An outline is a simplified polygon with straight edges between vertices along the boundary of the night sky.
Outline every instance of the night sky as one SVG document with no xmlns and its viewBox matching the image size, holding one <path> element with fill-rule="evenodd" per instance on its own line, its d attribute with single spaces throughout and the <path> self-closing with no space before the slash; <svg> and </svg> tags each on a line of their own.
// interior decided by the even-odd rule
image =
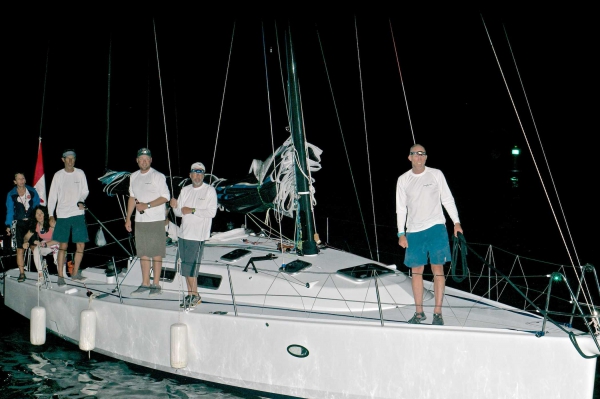
<svg viewBox="0 0 600 399">
<path fill-rule="evenodd" d="M 167 175 L 183 176 L 194 161 L 201 161 L 218 177 L 234 178 L 246 175 L 254 158 L 265 159 L 271 151 L 271 131 L 276 147 L 288 137 L 278 51 L 283 51 L 284 28 L 291 24 L 297 59 L 308 142 L 323 149 L 322 170 L 314 175 L 318 215 L 358 220 L 358 207 L 353 184 L 359 188 L 361 205 L 367 223 L 373 223 L 373 202 L 377 224 L 385 226 L 385 240 L 395 240 L 394 190 L 397 177 L 411 166 L 406 157 L 414 138 L 428 149 L 428 165 L 443 170 L 455 196 L 467 239 L 478 243 L 498 240 L 514 249 L 529 251 L 526 239 L 535 240 L 533 256 L 552 255 L 557 263 L 569 262 L 528 147 L 528 142 L 560 221 L 561 204 L 582 263 L 600 264 L 600 256 L 592 248 L 598 239 L 598 213 L 592 191 L 598 184 L 595 143 L 598 85 L 596 56 L 598 49 L 597 23 L 585 9 L 550 9 L 538 11 L 460 9 L 316 14 L 220 12 L 200 15 L 189 10 L 109 16 L 88 12 L 69 17 L 52 13 L 35 16 L 13 16 L 4 27 L 4 110 L 3 147 L 5 155 L 2 179 L 7 192 L 11 187 L 14 172 L 23 171 L 31 185 L 41 127 L 47 188 L 54 172 L 62 167 L 61 154 L 64 147 L 77 149 L 77 166 L 85 171 L 92 191 L 87 204 L 100 215 L 119 210 L 97 180 L 106 170 L 135 171 L 135 152 L 146 145 L 153 151 L 154 167 Z M 518 162 L 520 187 L 511 189 L 512 149 L 515 145 L 523 150 Z M 518 112 L 517 118 L 483 22 L 488 28 Z M 531 115 L 513 62 L 514 56 L 531 110 Z M 343 133 L 354 178 L 353 182 L 342 140 Z M 396 50 L 406 93 L 407 109 L 396 56 Z M 561 203 L 556 201 L 555 184 Z"/>
</svg>

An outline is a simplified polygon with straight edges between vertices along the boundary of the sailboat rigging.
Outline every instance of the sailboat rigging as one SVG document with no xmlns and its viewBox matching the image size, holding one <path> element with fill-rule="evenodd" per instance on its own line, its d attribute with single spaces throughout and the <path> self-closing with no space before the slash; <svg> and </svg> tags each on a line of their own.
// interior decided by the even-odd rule
<svg viewBox="0 0 600 399">
<path fill-rule="evenodd" d="M 286 116 L 290 128 L 280 146 L 271 150 L 270 156 L 253 161 L 248 175 L 237 179 L 218 177 L 212 169 L 211 183 L 217 188 L 222 215 L 270 212 L 292 217 L 294 234 L 290 240 L 275 230 L 247 225 L 216 232 L 207 240 L 198 282 L 203 304 L 192 309 L 180 306 L 184 281 L 178 269 L 176 244 L 168 247 L 161 274 L 162 295 L 157 299 L 131 296 L 141 281 L 141 271 L 134 256 L 114 258 L 113 266 L 118 272 L 109 279 L 105 267 L 85 268 L 86 283 L 71 280 L 66 288 L 56 287 L 54 275 L 39 285 L 32 279 L 17 284 L 15 270 L 8 270 L 3 286 L 6 305 L 38 325 L 85 349 L 171 374 L 248 389 L 260 395 L 321 398 L 327 397 L 378 398 L 416 397 L 442 392 L 452 398 L 510 397 L 517 392 L 521 398 L 591 397 L 599 345 L 596 331 L 586 323 L 597 323 L 597 315 L 578 306 L 579 289 L 593 270 L 576 277 L 577 295 L 570 289 L 571 272 L 549 263 L 533 264 L 533 260 L 487 245 L 459 242 L 460 250 L 470 265 L 482 265 L 479 272 L 470 266 L 466 278 L 447 288 L 444 304 L 445 326 L 407 324 L 415 310 L 410 278 L 399 265 L 361 256 L 319 241 L 312 172 L 321 170 L 321 148 L 308 143 L 307 122 L 311 117 L 301 89 L 306 81 L 304 53 L 296 52 L 298 32 L 290 22 L 284 29 Z M 107 196 L 127 195 L 128 173 L 110 171 L 100 178 Z M 532 268 L 554 278 L 529 285 L 515 275 L 518 268 Z M 432 283 L 425 282 L 424 312 L 433 311 Z M 186 178 L 172 177 L 171 191 L 176 195 Z M 432 367 L 445 371 L 432 379 L 427 373 Z M 578 312 L 564 312 L 574 299 Z M 37 317 L 41 306 L 47 316 Z M 85 321 L 97 321 L 92 329 Z"/>
</svg>

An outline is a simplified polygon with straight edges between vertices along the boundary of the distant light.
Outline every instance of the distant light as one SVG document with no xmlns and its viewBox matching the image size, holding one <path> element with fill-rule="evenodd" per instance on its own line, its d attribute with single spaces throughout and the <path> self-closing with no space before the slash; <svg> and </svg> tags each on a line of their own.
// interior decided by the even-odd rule
<svg viewBox="0 0 600 399">
<path fill-rule="evenodd" d="M 552 273 L 552 280 L 556 282 L 558 282 L 562 281 L 562 275 L 559 273 Z"/>
<path fill-rule="evenodd" d="M 516 156 L 520 155 L 520 150 L 516 145 L 512 150 L 512 155 Z"/>
</svg>

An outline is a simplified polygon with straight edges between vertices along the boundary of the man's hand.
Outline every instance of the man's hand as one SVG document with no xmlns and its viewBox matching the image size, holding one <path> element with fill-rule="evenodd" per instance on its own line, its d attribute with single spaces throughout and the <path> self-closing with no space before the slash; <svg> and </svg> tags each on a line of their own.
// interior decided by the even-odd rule
<svg viewBox="0 0 600 399">
<path fill-rule="evenodd" d="M 402 235 L 399 237 L 398 244 L 403 248 L 407 248 L 408 246 L 408 242 L 406 236 L 407 235 Z"/>
<path fill-rule="evenodd" d="M 454 235 L 456 238 L 459 232 L 462 234 L 463 234 L 463 231 L 460 223 L 455 223 L 454 228 Z"/>
</svg>

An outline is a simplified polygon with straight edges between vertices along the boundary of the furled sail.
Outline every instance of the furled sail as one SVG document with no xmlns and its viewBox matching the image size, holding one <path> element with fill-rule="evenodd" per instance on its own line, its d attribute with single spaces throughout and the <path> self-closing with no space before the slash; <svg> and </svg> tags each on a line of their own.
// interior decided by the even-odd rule
<svg viewBox="0 0 600 399">
<path fill-rule="evenodd" d="M 290 137 L 271 155 L 264 161 L 254 159 L 248 174 L 242 178 L 234 179 L 217 178 L 213 175 L 211 179 L 206 178 L 216 189 L 220 210 L 238 213 L 257 213 L 272 209 L 279 214 L 292 217 L 296 206 L 297 195 L 294 164 L 297 160 L 297 155 Z M 103 190 L 108 196 L 123 195 L 128 195 L 129 181 L 130 172 L 121 172 L 109 170 L 103 176 L 98 179 L 104 186 Z M 312 205 L 317 205 L 314 196 L 313 179 L 310 174 L 321 169 L 320 163 L 322 150 L 314 145 L 307 143 L 309 175 L 304 178 L 310 179 L 309 184 L 311 193 Z M 173 177 L 173 186 L 177 188 L 176 193 L 172 193 L 173 197 L 178 197 L 178 192 L 190 182 L 190 178 Z"/>
<path fill-rule="evenodd" d="M 220 209 L 232 212 L 247 213 L 262 212 L 273 208 L 275 212 L 289 217 L 293 217 L 293 212 L 296 208 L 295 171 L 294 165 L 297 159 L 291 136 L 264 161 L 253 159 L 248 175 L 241 179 L 233 180 L 220 179 L 212 183 L 217 192 Z M 310 173 L 315 172 L 321 169 L 320 163 L 322 150 L 314 145 L 307 143 L 308 163 Z M 312 185 L 314 181 L 311 176 L 306 176 L 310 181 L 311 198 L 315 206 L 316 202 L 314 198 L 314 189 Z"/>
</svg>

